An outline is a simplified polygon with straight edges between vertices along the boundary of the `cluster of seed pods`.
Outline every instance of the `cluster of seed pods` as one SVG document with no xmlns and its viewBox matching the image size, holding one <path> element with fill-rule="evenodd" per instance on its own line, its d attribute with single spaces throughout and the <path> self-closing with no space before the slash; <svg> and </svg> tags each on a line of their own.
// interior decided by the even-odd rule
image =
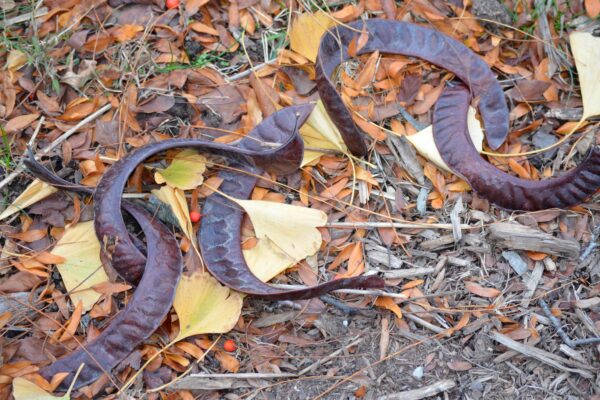
<svg viewBox="0 0 600 400">
<path fill-rule="evenodd" d="M 225 156 L 233 167 L 219 174 L 223 181 L 219 189 L 227 195 L 242 199 L 248 198 L 263 170 L 283 175 L 299 169 L 304 145 L 297 130 L 311 113 L 312 106 L 286 107 L 268 117 L 247 136 L 234 144 L 228 145 L 197 139 L 172 139 L 148 145 L 131 153 L 114 164 L 104 175 L 95 191 L 72 184 L 54 175 L 32 157 L 26 162 L 32 173 L 47 182 L 61 188 L 93 194 L 96 232 L 115 269 L 127 281 L 137 286 L 134 296 L 108 327 L 92 342 L 41 370 L 42 375 L 49 378 L 59 372 L 69 372 L 61 387 L 68 387 L 81 363 L 86 364 L 75 386 L 80 387 L 92 382 L 104 373 L 108 374 L 139 344 L 153 333 L 170 309 L 182 267 L 182 258 L 173 233 L 141 208 L 121 198 L 127 179 L 138 165 L 151 156 L 176 147 L 194 148 Z M 444 160 L 451 169 L 468 181 L 479 195 L 506 209 L 533 210 L 555 207 L 563 208 L 582 202 L 600 187 L 600 152 L 595 148 L 579 167 L 559 177 L 541 181 L 530 181 L 516 178 L 497 169 L 481 158 L 472 143 L 466 127 L 468 105 L 472 96 L 478 97 L 488 145 L 496 150 L 508 135 L 508 110 L 503 93 L 493 73 L 482 59 L 459 42 L 437 31 L 404 22 L 375 19 L 336 27 L 323 36 L 316 63 L 317 87 L 326 109 L 339 130 L 347 146 L 354 155 L 365 156 L 367 149 L 364 136 L 354 122 L 331 78 L 335 69 L 350 57 L 348 47 L 365 26 L 370 38 L 358 54 L 376 51 L 418 57 L 454 73 L 463 83 L 445 89 L 435 108 L 433 119 L 435 141 Z M 317 286 L 298 290 L 281 290 L 264 283 L 251 273 L 244 259 L 240 243 L 243 212 L 232 202 L 216 192 L 208 197 L 204 206 L 204 216 L 198 238 L 207 268 L 222 284 L 240 292 L 271 299 L 305 299 L 343 288 L 382 288 L 384 283 L 380 277 L 372 276 L 334 280 Z M 121 209 L 131 215 L 139 224 L 146 237 L 146 255 L 136 244 L 126 228 Z"/>
</svg>

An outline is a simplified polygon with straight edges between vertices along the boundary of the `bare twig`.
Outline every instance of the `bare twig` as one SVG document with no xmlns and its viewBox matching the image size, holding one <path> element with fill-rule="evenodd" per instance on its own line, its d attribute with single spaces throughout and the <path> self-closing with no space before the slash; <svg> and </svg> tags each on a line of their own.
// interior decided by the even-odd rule
<svg viewBox="0 0 600 400">
<path fill-rule="evenodd" d="M 45 16 L 49 11 L 47 7 L 42 7 L 38 9 L 31 12 L 25 13 L 6 20 L 0 24 L 0 25 L 4 29 L 10 26 L 24 22 L 29 21 L 33 18 L 34 19 L 40 17 Z"/>
<path fill-rule="evenodd" d="M 430 385 L 417 389 L 406 391 L 389 394 L 379 398 L 382 400 L 418 400 L 433 396 L 440 393 L 445 392 L 452 389 L 456 386 L 456 382 L 452 380 L 441 380 Z"/>
<path fill-rule="evenodd" d="M 365 229 L 388 228 L 413 228 L 434 229 L 453 230 L 453 224 L 419 223 L 381 222 L 333 222 L 327 224 L 325 227 L 343 229 Z M 460 224 L 459 227 L 464 230 L 473 228 L 472 226 L 465 224 Z"/>
<path fill-rule="evenodd" d="M 351 315 L 355 315 L 361 311 L 361 309 L 354 307 L 348 305 L 334 297 L 327 295 L 323 295 L 318 298 L 324 302 L 333 306 L 337 308 L 346 314 Z"/>
<path fill-rule="evenodd" d="M 585 364 L 567 359 L 533 346 L 518 342 L 498 332 L 491 332 L 490 337 L 508 348 L 524 355 L 535 359 L 543 363 L 562 371 L 576 373 L 585 378 L 590 379 L 594 376 L 590 371 L 593 367 Z M 573 367 L 574 368 L 567 367 L 566 365 Z"/>
<path fill-rule="evenodd" d="M 373 289 L 372 290 L 366 289 L 341 289 L 332 291 L 332 293 L 340 293 L 353 294 L 373 296 L 388 297 L 406 300 L 407 296 L 403 294 L 399 293 L 395 293 L 387 292 L 383 290 Z M 309 286 L 301 285 L 295 285 L 275 284 L 270 285 L 277 288 L 293 290 L 296 289 L 305 289 Z"/>
<path fill-rule="evenodd" d="M 547 303 L 543 299 L 539 299 L 538 303 L 541 307 L 544 313 L 549 319 L 551 323 L 564 343 L 571 348 L 575 348 L 576 346 L 600 343 L 600 337 L 586 338 L 573 340 L 569 338 L 569 337 L 563 329 L 559 320 L 552 313 Z"/>
</svg>

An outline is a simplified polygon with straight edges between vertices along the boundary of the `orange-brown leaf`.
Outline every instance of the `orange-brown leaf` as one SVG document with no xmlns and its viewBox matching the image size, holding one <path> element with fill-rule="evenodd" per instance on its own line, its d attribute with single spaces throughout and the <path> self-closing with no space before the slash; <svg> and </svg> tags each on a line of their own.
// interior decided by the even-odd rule
<svg viewBox="0 0 600 400">
<path fill-rule="evenodd" d="M 391 311 L 396 315 L 398 319 L 402 319 L 403 315 L 402 311 L 398 305 L 394 302 L 392 298 L 388 297 L 378 297 L 375 303 L 378 306 L 386 309 Z"/>
<path fill-rule="evenodd" d="M 217 350 L 215 353 L 215 357 L 219 362 L 222 368 L 228 372 L 235 373 L 239 370 L 240 366 L 240 362 L 233 356 L 223 351 Z"/>
<path fill-rule="evenodd" d="M 67 109 L 63 115 L 57 118 L 66 121 L 78 121 L 88 116 L 95 111 L 96 107 L 95 103 L 90 101 L 91 102 L 85 102 L 77 104 Z"/>
<path fill-rule="evenodd" d="M 374 78 L 378 59 L 379 59 L 379 51 L 374 51 L 369 57 L 364 67 L 355 80 L 354 87 L 356 90 L 360 90 L 369 84 Z"/>
<path fill-rule="evenodd" d="M 15 117 L 9 120 L 4 127 L 4 130 L 8 133 L 13 133 L 22 130 L 26 128 L 34 121 L 39 117 L 39 113 L 31 113 L 33 114 L 28 114 Z"/>
<path fill-rule="evenodd" d="M 111 33 L 114 38 L 119 42 L 125 42 L 129 41 L 134 38 L 135 38 L 138 33 L 144 30 L 144 27 L 140 25 L 135 25 L 127 24 L 118 27 Z"/>
<path fill-rule="evenodd" d="M 465 287 L 468 291 L 478 296 L 488 298 L 493 298 L 497 297 L 502 293 L 498 289 L 492 288 L 487 288 L 473 282 L 466 282 Z"/>
<path fill-rule="evenodd" d="M 585 7 L 587 15 L 592 19 L 594 19 L 600 16 L 600 0 L 585 0 Z"/>
<path fill-rule="evenodd" d="M 24 232 L 10 235 L 6 235 L 8 236 L 25 242 L 33 242 L 41 239 L 46 236 L 47 232 L 45 229 L 35 229 Z"/>
<path fill-rule="evenodd" d="M 75 334 L 81 318 L 83 310 L 83 302 L 79 301 L 64 331 L 59 340 L 59 342 L 63 342 L 68 340 L 72 338 Z"/>
</svg>

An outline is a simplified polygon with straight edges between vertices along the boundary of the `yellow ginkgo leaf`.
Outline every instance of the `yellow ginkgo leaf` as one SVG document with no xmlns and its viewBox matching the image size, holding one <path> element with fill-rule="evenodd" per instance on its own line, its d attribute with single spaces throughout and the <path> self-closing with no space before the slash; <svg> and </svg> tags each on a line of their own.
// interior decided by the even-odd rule
<svg viewBox="0 0 600 400">
<path fill-rule="evenodd" d="M 177 337 L 173 342 L 177 342 L 189 336 L 210 333 L 225 333 L 231 330 L 238 321 L 241 311 L 243 300 L 241 295 L 222 285 L 208 273 L 199 271 L 189 276 L 182 276 L 177 288 L 173 306 L 179 318 L 180 331 Z"/>
<path fill-rule="evenodd" d="M 323 102 L 319 99 L 306 122 L 311 127 L 334 146 L 336 148 L 344 153 L 348 153 L 348 149 L 337 127 L 331 119 L 325 109 Z"/>
<path fill-rule="evenodd" d="M 195 237 L 193 231 L 193 227 L 190 219 L 189 210 L 183 190 L 173 188 L 169 186 L 164 186 L 157 190 L 152 190 L 152 193 L 161 201 L 169 205 L 173 213 L 176 218 L 181 229 L 186 236 L 192 243 L 196 243 Z"/>
<path fill-rule="evenodd" d="M 406 136 L 406 139 L 410 141 L 416 149 L 421 155 L 441 168 L 449 172 L 452 172 L 442 159 L 434 141 L 432 128 L 431 124 L 420 131 L 412 135 Z M 474 108 L 469 107 L 467 120 L 469 133 L 472 141 L 478 152 L 482 152 L 482 146 L 484 134 L 480 123 L 476 117 L 476 112 Z"/>
<path fill-rule="evenodd" d="M 345 154 L 348 154 L 348 149 L 344 142 L 338 129 L 332 121 L 327 113 L 321 100 L 319 98 L 312 112 L 304 125 L 299 130 L 300 133 L 305 143 L 305 148 L 320 148 L 340 151 Z M 301 166 L 309 165 L 315 162 L 324 153 L 313 150 L 305 150 Z"/>
<path fill-rule="evenodd" d="M 317 55 L 321 37 L 328 29 L 335 25 L 335 21 L 324 12 L 320 11 L 315 13 L 305 13 L 301 14 L 295 19 L 289 32 L 290 44 L 291 49 L 305 57 L 310 61 L 315 62 Z"/>
<path fill-rule="evenodd" d="M 17 377 L 12 381 L 13 387 L 13 396 L 15 400 L 70 400 L 70 393 L 68 393 L 63 396 L 53 396 L 48 393 L 34 383 L 23 378 Z"/>
<path fill-rule="evenodd" d="M 570 35 L 570 42 L 579 78 L 582 96 L 583 108 L 583 120 L 600 114 L 600 37 L 595 36 L 590 32 L 575 32 Z"/>
<path fill-rule="evenodd" d="M 108 281 L 108 277 L 102 265 L 100 258 L 100 243 L 95 234 L 93 221 L 79 223 L 66 229 L 64 234 L 54 247 L 51 254 L 63 257 L 65 261 L 56 265 L 73 304 L 82 303 L 84 312 L 89 310 L 102 295 L 98 292 L 94 291 L 92 287 Z"/>
<path fill-rule="evenodd" d="M 227 197 L 242 207 L 247 213 L 251 220 L 258 239 L 268 238 L 283 252 L 293 259 L 300 260 L 310 255 L 314 255 L 321 245 L 322 239 L 320 232 L 316 227 L 324 226 L 327 222 L 327 215 L 319 210 L 274 202 L 257 200 L 241 200 Z"/>
<path fill-rule="evenodd" d="M 283 252 L 268 238 L 264 238 L 259 240 L 257 244 L 252 248 L 247 250 L 243 250 L 243 254 L 247 264 L 254 275 L 258 277 L 261 281 L 266 282 L 273 278 L 311 254 L 307 254 L 300 259 L 296 259 Z"/>
<path fill-rule="evenodd" d="M 57 189 L 35 178 L 29 185 L 13 202 L 13 203 L 4 210 L 0 215 L 0 220 L 4 219 L 21 210 L 43 199 L 56 192 Z"/>
<path fill-rule="evenodd" d="M 171 187 L 186 190 L 194 189 L 202 183 L 204 179 L 203 174 L 206 169 L 206 158 L 193 149 L 187 149 L 178 153 L 174 158 L 170 165 L 165 169 L 158 170 L 155 174 L 155 181 L 160 184 L 165 183 Z"/>
</svg>

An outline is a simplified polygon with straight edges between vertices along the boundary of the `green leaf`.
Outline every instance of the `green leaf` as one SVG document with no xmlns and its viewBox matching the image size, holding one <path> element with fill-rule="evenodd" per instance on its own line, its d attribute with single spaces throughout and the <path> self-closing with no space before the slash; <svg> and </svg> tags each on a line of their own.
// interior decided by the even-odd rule
<svg viewBox="0 0 600 400">
<path fill-rule="evenodd" d="M 168 168 L 159 170 L 155 174 L 155 181 L 160 184 L 165 183 L 172 187 L 184 190 L 189 190 L 194 189 L 202 183 L 204 179 L 203 174 L 206 169 L 206 158 L 194 150 L 190 149 L 186 149 L 178 153 L 174 158 Z"/>
</svg>

